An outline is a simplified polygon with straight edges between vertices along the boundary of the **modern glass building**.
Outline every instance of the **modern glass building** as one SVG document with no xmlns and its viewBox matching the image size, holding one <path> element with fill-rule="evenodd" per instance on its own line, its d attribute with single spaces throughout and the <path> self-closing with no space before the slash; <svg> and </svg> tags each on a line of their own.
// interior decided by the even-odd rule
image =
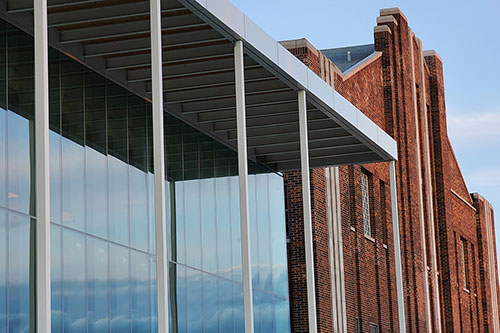
<svg viewBox="0 0 500 333">
<path fill-rule="evenodd" d="M 391 138 L 301 64 L 228 3 L 222 0 L 212 13 L 206 1 L 152 1 L 151 13 L 162 17 L 164 58 L 163 66 L 151 59 L 149 34 L 161 41 L 161 32 L 149 27 L 150 1 L 48 1 L 48 32 L 58 30 L 61 34 L 58 40 L 50 42 L 46 59 L 40 52 L 40 32 L 33 28 L 33 1 L 7 1 L 0 20 L 0 332 L 166 332 L 289 332 L 289 312 L 284 184 L 281 171 L 303 168 L 305 189 L 310 162 L 312 167 L 373 161 L 387 161 L 395 159 L 395 145 Z M 155 85 L 160 84 L 153 73 L 164 70 L 165 103 L 155 108 Z M 155 179 L 155 155 L 163 145 L 165 174 Z M 305 205 L 306 253 L 312 249 L 307 214 L 311 214 L 310 202 Z M 47 143 L 38 134 L 44 109 L 48 114 Z M 159 138 L 152 119 L 162 114 L 164 136 Z M 42 5 L 34 10 L 35 19 L 47 20 L 47 9 Z M 99 70 L 99 53 L 106 54 L 106 63 L 115 70 Z M 244 36 L 234 30 L 242 22 L 247 25 Z M 86 55 L 68 46 L 76 43 L 83 45 Z M 47 106 L 34 102 L 46 92 Z M 43 64 L 45 58 L 48 72 L 41 72 L 35 63 Z M 158 262 L 157 254 L 166 253 L 168 260 Z M 158 214 L 161 200 L 164 205 L 164 219 Z M 50 188 L 49 197 L 35 195 Z M 48 159 L 48 169 L 41 162 L 40 156 Z M 121 77 L 119 70 L 135 69 Z M 314 286 L 308 285 L 308 291 L 314 298 Z M 298 114 L 307 110 L 310 120 Z M 135 84 L 146 74 L 144 85 Z M 48 222 L 41 212 L 51 212 Z M 193 73 L 192 63 L 202 67 Z M 159 234 L 158 227 L 164 226 L 165 234 Z M 49 183 L 40 181 L 46 175 Z"/>
</svg>

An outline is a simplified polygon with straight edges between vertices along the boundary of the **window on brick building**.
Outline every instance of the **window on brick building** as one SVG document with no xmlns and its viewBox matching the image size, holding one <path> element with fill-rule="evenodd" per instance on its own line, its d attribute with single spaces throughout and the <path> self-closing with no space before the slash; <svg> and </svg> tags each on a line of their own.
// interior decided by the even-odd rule
<svg viewBox="0 0 500 333">
<path fill-rule="evenodd" d="M 360 325 L 359 318 L 356 317 L 355 320 L 355 333 L 360 333 Z"/>
<path fill-rule="evenodd" d="M 469 267 L 468 262 L 468 252 L 467 241 L 463 238 L 461 236 L 460 240 L 460 244 L 462 267 L 462 275 L 463 285 L 464 289 L 469 290 L 470 284 L 468 268 Z"/>
<path fill-rule="evenodd" d="M 362 197 L 362 213 L 364 230 L 364 234 L 368 236 L 372 236 L 372 232 L 370 215 L 369 182 L 369 177 L 366 173 L 362 173 L 361 177 Z"/>
<path fill-rule="evenodd" d="M 370 322 L 369 329 L 369 333 L 379 333 L 378 325 L 371 323 Z"/>
</svg>

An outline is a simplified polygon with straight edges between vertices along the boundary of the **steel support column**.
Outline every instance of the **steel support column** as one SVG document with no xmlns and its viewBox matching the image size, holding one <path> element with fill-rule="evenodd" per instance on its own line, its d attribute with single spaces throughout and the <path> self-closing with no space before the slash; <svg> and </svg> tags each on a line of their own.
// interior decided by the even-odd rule
<svg viewBox="0 0 500 333">
<path fill-rule="evenodd" d="M 165 170 L 164 147 L 164 132 L 162 72 L 162 52 L 161 9 L 161 0 L 150 0 L 151 44 L 152 92 L 153 146 L 154 170 L 154 207 L 155 227 L 156 249 L 156 270 L 157 292 L 158 330 L 159 333 L 169 333 L 168 284 L 168 262 L 167 239 L 166 217 L 165 204 Z"/>
<path fill-rule="evenodd" d="M 301 89 L 298 93 L 299 119 L 300 145 L 301 167 L 303 204 L 304 224 L 305 249 L 306 265 L 307 298 L 308 304 L 309 332 L 313 333 L 317 332 L 316 305 L 315 291 L 314 264 L 312 225 L 312 217 L 310 185 L 309 151 L 308 144 L 307 112 L 306 97 L 306 91 Z"/>
<path fill-rule="evenodd" d="M 249 207 L 248 198 L 248 166 L 247 149 L 246 118 L 244 68 L 243 41 L 236 41 L 234 48 L 235 74 L 236 102 L 237 134 L 238 163 L 239 181 L 239 193 L 240 215 L 242 263 L 242 271 L 244 306 L 245 333 L 254 333 L 253 314 L 253 302 L 252 281 L 251 264 L 250 241 Z"/>
<path fill-rule="evenodd" d="M 406 328 L 404 298 L 404 296 L 401 256 L 400 235 L 398 212 L 397 191 L 396 174 L 395 161 L 390 161 L 389 164 L 390 181 L 391 195 L 391 203 L 392 213 L 393 231 L 394 251 L 395 261 L 396 281 L 397 293 L 398 307 L 399 329 L 399 333 L 406 333 Z"/>
<path fill-rule="evenodd" d="M 50 232 L 50 204 L 49 151 L 49 98 L 48 75 L 48 48 L 47 15 L 47 0 L 34 0 L 34 35 L 35 69 L 35 142 L 36 204 L 36 301 L 36 310 L 37 332 L 51 332 L 51 293 Z"/>
</svg>

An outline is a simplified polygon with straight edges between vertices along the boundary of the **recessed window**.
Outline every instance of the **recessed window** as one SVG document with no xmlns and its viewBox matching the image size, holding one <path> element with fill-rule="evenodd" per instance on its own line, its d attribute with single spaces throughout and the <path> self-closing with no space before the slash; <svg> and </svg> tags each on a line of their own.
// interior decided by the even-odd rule
<svg viewBox="0 0 500 333">
<path fill-rule="evenodd" d="M 371 333 L 377 333 L 379 332 L 378 325 L 371 323 L 370 322 L 369 331 Z"/>
<path fill-rule="evenodd" d="M 469 282 L 468 261 L 468 253 L 467 242 L 464 238 L 460 238 L 461 255 L 462 263 L 462 275 L 463 285 L 464 289 L 469 290 Z"/>
<path fill-rule="evenodd" d="M 361 177 L 362 197 L 363 222 L 364 230 L 364 234 L 367 236 L 372 236 L 371 224 L 370 217 L 370 213 L 369 190 L 369 180 L 368 175 L 363 173 Z"/>
</svg>

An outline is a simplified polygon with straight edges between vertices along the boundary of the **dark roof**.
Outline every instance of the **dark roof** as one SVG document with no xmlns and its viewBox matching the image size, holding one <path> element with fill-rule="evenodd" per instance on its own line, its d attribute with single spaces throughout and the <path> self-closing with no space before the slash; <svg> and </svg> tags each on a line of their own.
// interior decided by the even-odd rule
<svg viewBox="0 0 500 333">
<path fill-rule="evenodd" d="M 350 68 L 357 64 L 367 57 L 375 51 L 374 44 L 368 44 L 364 45 L 360 45 L 322 50 L 322 53 L 328 58 L 344 73 Z M 348 61 L 347 52 L 351 50 L 351 61 Z"/>
</svg>

